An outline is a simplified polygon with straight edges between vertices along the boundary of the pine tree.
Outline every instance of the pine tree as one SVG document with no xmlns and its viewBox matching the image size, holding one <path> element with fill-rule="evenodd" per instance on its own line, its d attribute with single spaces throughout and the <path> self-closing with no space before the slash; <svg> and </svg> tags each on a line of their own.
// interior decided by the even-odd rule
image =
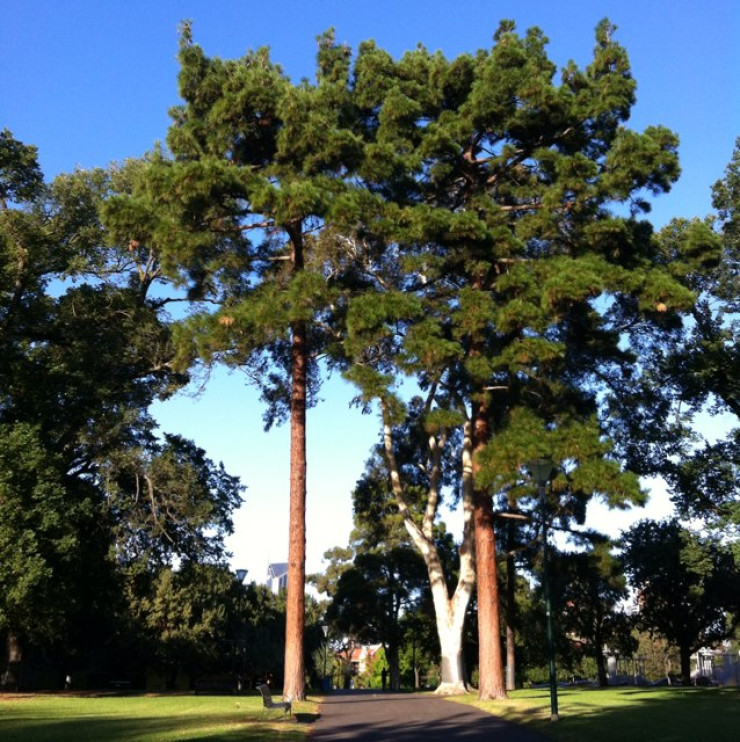
<svg viewBox="0 0 740 742">
<path fill-rule="evenodd" d="M 333 338 L 325 320 L 331 313 L 338 294 L 325 258 L 322 231 L 352 209 L 356 189 L 351 180 L 352 168 L 361 151 L 361 139 L 353 132 L 353 110 L 349 100 L 349 50 L 334 43 L 332 31 L 320 36 L 316 82 L 292 84 L 264 47 L 237 60 L 210 59 L 192 40 L 191 28 L 186 23 L 181 37 L 179 85 L 184 104 L 172 110 L 173 123 L 167 141 L 171 157 L 153 154 L 145 185 L 131 198 L 117 202 L 109 213 L 109 223 L 138 243 L 154 245 L 166 272 L 187 289 L 196 312 L 179 326 L 180 364 L 186 368 L 198 359 L 208 364 L 218 361 L 244 369 L 261 390 L 267 405 L 266 424 L 290 418 L 290 500 L 285 677 L 284 695 L 297 699 L 304 698 L 303 632 L 305 604 L 306 411 L 319 378 L 317 359 Z"/>
<path fill-rule="evenodd" d="M 373 155 L 360 171 L 387 203 L 387 219 L 364 224 L 365 244 L 386 241 L 386 261 L 370 282 L 375 293 L 350 302 L 348 324 L 356 366 L 348 372 L 367 395 L 397 405 L 391 389 L 396 375 L 413 374 L 429 389 L 436 384 L 455 402 L 468 427 L 472 456 L 480 644 L 480 698 L 505 696 L 500 649 L 493 495 L 520 479 L 528 460 L 549 453 L 561 471 L 552 488 L 564 501 L 553 510 L 561 515 L 597 492 L 614 503 L 642 499 L 635 477 L 624 476 L 604 438 L 618 405 L 608 409 L 605 400 L 617 400 L 635 372 L 642 335 L 677 321 L 677 312 L 689 306 L 693 297 L 672 278 L 658 254 L 649 223 L 637 217 L 650 209 L 644 194 L 665 192 L 678 175 L 675 136 L 663 127 L 649 127 L 641 134 L 624 127 L 635 95 L 626 53 L 613 39 L 614 27 L 604 20 L 597 29 L 593 62 L 583 71 L 571 62 L 555 83 L 555 66 L 545 55 L 546 38 L 536 28 L 518 37 L 511 22 L 501 23 L 492 49 L 449 61 L 420 47 L 396 63 L 370 44 L 362 49 L 356 65 L 356 100 L 372 115 Z M 620 203 L 629 207 L 626 217 L 613 211 Z M 559 445 L 545 434 L 559 435 Z"/>
</svg>

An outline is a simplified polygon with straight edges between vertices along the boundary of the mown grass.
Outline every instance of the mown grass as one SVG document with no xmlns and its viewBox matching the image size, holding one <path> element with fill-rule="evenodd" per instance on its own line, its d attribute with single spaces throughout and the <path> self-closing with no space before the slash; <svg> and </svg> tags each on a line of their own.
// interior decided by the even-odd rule
<svg viewBox="0 0 740 742">
<path fill-rule="evenodd" d="M 656 688 L 625 687 L 601 689 L 571 688 L 558 690 L 560 721 L 550 722 L 550 698 L 548 689 L 517 690 L 511 693 L 509 700 L 480 702 L 473 694 L 451 700 L 469 703 L 511 721 L 533 728 L 558 742 L 581 742 L 587 740 L 602 742 L 702 742 L 706 740 L 728 740 L 740 738 L 740 688 L 686 688 L 666 687 Z"/>
<path fill-rule="evenodd" d="M 294 703 L 294 717 L 282 719 L 282 711 L 269 710 L 264 715 L 260 697 L 244 696 L 142 695 L 118 696 L 77 696 L 68 694 L 0 695 L 0 741 L 5 742 L 145 742 L 195 741 L 224 742 L 238 740 L 245 742 L 303 742 L 310 728 L 309 724 L 317 718 L 319 704 L 309 701 Z"/>
<path fill-rule="evenodd" d="M 90 697 L 67 694 L 0 695 L 0 741 L 5 742 L 142 742 L 198 741 L 221 742 L 305 742 L 311 724 L 318 716 L 318 702 L 307 701 L 294 704 L 296 713 L 290 720 L 283 720 L 281 711 L 275 710 L 263 715 L 260 698 L 255 696 L 134 695 Z M 479 702 L 474 694 L 452 700 L 472 704 L 488 712 L 537 730 L 557 742 L 624 742 L 695 742 L 736 739 L 740 728 L 740 688 L 623 688 L 593 689 L 571 688 L 559 690 L 560 721 L 551 723 L 549 692 L 545 689 L 514 691 L 506 701 Z"/>
</svg>

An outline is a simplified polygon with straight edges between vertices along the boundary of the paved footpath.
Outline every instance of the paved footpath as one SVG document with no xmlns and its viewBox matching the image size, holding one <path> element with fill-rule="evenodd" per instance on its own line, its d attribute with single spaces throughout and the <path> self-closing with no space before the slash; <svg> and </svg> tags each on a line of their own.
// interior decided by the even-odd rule
<svg viewBox="0 0 740 742">
<path fill-rule="evenodd" d="M 338 742 L 348 740 L 360 742 L 546 742 L 547 738 L 466 705 L 449 701 L 426 694 L 411 694 L 360 692 L 335 692 L 325 697 L 321 706 L 321 714 L 310 735 L 310 742 Z"/>
</svg>

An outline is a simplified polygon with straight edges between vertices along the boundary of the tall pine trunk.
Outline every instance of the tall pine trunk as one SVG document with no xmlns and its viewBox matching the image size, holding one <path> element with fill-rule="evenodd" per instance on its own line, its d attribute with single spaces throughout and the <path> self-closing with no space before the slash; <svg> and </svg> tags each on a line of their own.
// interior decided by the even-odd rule
<svg viewBox="0 0 740 742">
<path fill-rule="evenodd" d="M 479 652 L 479 700 L 507 698 L 507 694 L 504 681 L 501 650 L 498 581 L 496 562 L 496 547 L 492 498 L 476 484 L 479 467 L 478 456 L 489 440 L 488 403 L 484 401 L 474 401 L 472 406 L 473 446 L 473 491 L 476 561 L 478 592 Z"/>
<path fill-rule="evenodd" d="M 516 689 L 516 629 L 517 617 L 516 594 L 516 562 L 515 557 L 518 538 L 518 525 L 515 518 L 510 518 L 507 524 L 506 599 L 506 611 L 505 615 L 506 633 L 506 688 L 508 692 Z M 518 507 L 516 501 L 512 498 L 509 502 L 509 510 L 512 515 L 518 515 Z"/>
<path fill-rule="evenodd" d="M 290 445 L 290 501 L 288 571 L 286 610 L 286 632 L 283 695 L 291 699 L 303 700 L 305 695 L 304 646 L 306 534 L 306 494 L 307 466 L 306 443 L 306 421 L 308 366 L 308 347 L 306 322 L 296 320 L 292 327 L 291 368 L 292 383 L 291 392 Z M 300 233 L 292 233 L 291 238 L 292 247 L 291 256 L 294 273 L 301 272 L 304 262 L 302 239 Z"/>
<path fill-rule="evenodd" d="M 506 688 L 508 692 L 516 689 L 516 605 L 515 601 L 516 589 L 516 567 L 513 553 L 508 553 L 507 558 L 506 608 Z M 511 530 L 514 524 L 509 524 Z"/>
</svg>

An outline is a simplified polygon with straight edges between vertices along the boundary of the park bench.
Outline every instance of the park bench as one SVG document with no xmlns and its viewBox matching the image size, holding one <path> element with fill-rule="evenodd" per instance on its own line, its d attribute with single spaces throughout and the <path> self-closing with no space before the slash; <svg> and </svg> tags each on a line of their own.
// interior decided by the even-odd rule
<svg viewBox="0 0 740 742">
<path fill-rule="evenodd" d="M 265 684 L 258 685 L 258 689 L 262 697 L 263 703 L 263 714 L 267 709 L 278 708 L 282 708 L 285 714 L 291 714 L 291 707 L 292 705 L 290 699 L 281 701 L 274 701 L 271 695 L 269 686 Z"/>
</svg>

